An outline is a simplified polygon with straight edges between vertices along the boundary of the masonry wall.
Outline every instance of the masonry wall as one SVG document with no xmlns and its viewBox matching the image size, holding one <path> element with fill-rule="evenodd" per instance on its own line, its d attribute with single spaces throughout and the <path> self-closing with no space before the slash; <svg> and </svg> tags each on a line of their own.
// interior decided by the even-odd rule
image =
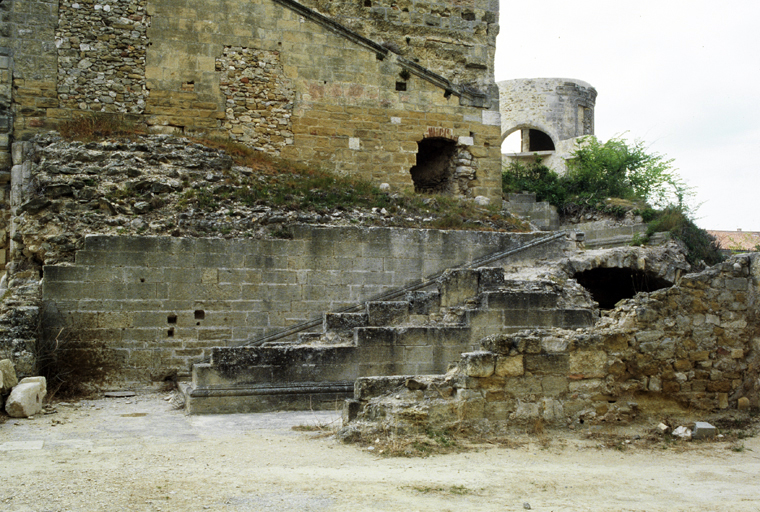
<svg viewBox="0 0 760 512">
<path fill-rule="evenodd" d="M 456 144 L 457 194 L 500 199 L 499 119 L 497 94 L 493 79 L 493 59 L 498 23 L 498 3 L 479 0 L 466 7 L 420 2 L 388 5 L 351 2 L 306 2 L 306 6 L 289 0 L 225 0 L 211 4 L 206 0 L 132 0 L 128 1 L 12 0 L 8 17 L 13 37 L 7 39 L 9 56 L 14 60 L 13 137 L 23 140 L 36 130 L 49 129 L 81 112 L 103 112 L 146 123 L 151 131 L 162 133 L 199 133 L 227 136 L 272 154 L 391 185 L 392 190 L 413 189 L 409 169 L 417 163 L 417 143 L 427 137 L 444 138 Z"/>
<path fill-rule="evenodd" d="M 739 256 L 702 272 L 684 276 L 678 285 L 649 294 L 642 293 L 620 304 L 591 329 L 571 331 L 550 330 L 491 336 L 481 340 L 481 351 L 462 354 L 458 372 L 436 377 L 425 377 L 406 390 L 405 378 L 368 378 L 357 381 L 352 416 L 369 422 L 381 418 L 397 427 L 412 426 L 404 421 L 404 412 L 414 407 L 417 426 L 453 424 L 461 420 L 476 422 L 487 421 L 504 425 L 522 425 L 540 420 L 558 425 L 620 424 L 644 415 L 682 414 L 686 411 L 714 411 L 760 407 L 760 254 Z"/>
<path fill-rule="evenodd" d="M 555 145 L 560 141 L 594 133 L 594 109 L 597 92 L 591 85 L 583 81 L 560 78 L 538 78 L 501 81 L 498 84 L 500 99 L 500 109 L 503 121 L 502 139 L 518 128 L 525 127 L 539 129 L 551 137 Z"/>
<path fill-rule="evenodd" d="M 297 227 L 293 240 L 244 240 L 87 236 L 84 249 L 78 252 L 75 266 L 44 266 L 43 294 L 44 310 L 44 335 L 48 340 L 58 338 L 85 349 L 104 348 L 121 370 L 113 379 L 146 382 L 178 372 L 188 372 L 191 364 L 210 355 L 210 347 L 234 345 L 319 316 L 322 312 L 360 302 L 380 293 L 489 253 L 519 246 L 534 235 L 478 232 L 411 230 L 376 228 L 321 228 Z"/>
</svg>

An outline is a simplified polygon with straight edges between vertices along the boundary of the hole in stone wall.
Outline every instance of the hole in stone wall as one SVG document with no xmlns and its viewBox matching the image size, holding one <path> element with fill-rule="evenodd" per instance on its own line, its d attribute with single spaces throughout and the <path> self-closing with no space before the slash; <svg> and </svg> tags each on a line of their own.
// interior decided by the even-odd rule
<svg viewBox="0 0 760 512">
<path fill-rule="evenodd" d="M 167 323 L 172 324 L 176 324 L 177 322 L 177 315 L 175 314 L 169 314 L 167 317 Z"/>
<path fill-rule="evenodd" d="M 145 279 L 144 278 L 140 278 L 140 282 L 143 283 L 145 282 Z"/>
<path fill-rule="evenodd" d="M 194 318 L 197 320 L 201 320 L 205 319 L 205 312 L 202 310 L 195 310 L 194 313 Z"/>
<path fill-rule="evenodd" d="M 477 18 L 476 17 L 474 12 L 464 11 L 461 15 L 462 19 L 468 21 L 473 21 Z"/>
<path fill-rule="evenodd" d="M 410 171 L 414 184 L 415 192 L 449 192 L 456 150 L 456 142 L 442 138 L 427 138 L 418 142 L 418 152 L 416 156 L 416 165 L 412 167 Z"/>
<path fill-rule="evenodd" d="M 601 309 L 613 309 L 616 303 L 623 299 L 632 298 L 637 292 L 650 292 L 672 286 L 673 283 L 643 271 L 626 268 L 597 268 L 575 274 L 574 278 L 585 288 L 590 292 L 594 300 L 598 302 Z"/>
<path fill-rule="evenodd" d="M 169 337 L 173 337 L 174 335 L 174 328 L 170 328 L 167 332 L 167 336 Z"/>
<path fill-rule="evenodd" d="M 543 132 L 533 129 L 529 129 L 529 146 L 528 151 L 552 151 L 556 149 L 550 136 Z"/>
<path fill-rule="evenodd" d="M 364 7 L 372 7 L 372 3 L 371 0 L 364 0 Z"/>
<path fill-rule="evenodd" d="M 395 87 L 396 91 L 405 91 L 407 90 L 407 86 L 406 82 L 396 82 L 396 83 Z"/>
</svg>

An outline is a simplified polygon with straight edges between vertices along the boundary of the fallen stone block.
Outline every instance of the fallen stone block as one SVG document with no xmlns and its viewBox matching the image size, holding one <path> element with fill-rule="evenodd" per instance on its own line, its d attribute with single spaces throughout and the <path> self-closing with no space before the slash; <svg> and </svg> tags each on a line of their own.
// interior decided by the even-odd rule
<svg viewBox="0 0 760 512">
<path fill-rule="evenodd" d="M 0 360 L 0 395 L 3 395 L 11 391 L 12 388 L 18 384 L 17 376 L 15 370 L 13 363 L 8 359 Z"/>
<path fill-rule="evenodd" d="M 22 380 L 18 385 L 14 387 L 5 405 L 5 409 L 9 416 L 17 418 L 29 417 L 42 412 L 42 403 L 46 393 L 46 381 L 44 377 L 29 377 Z"/>
<path fill-rule="evenodd" d="M 748 398 L 746 397 L 742 397 L 738 399 L 737 404 L 737 408 L 740 409 L 748 409 L 750 406 L 750 402 Z"/>
<path fill-rule="evenodd" d="M 692 439 L 701 439 L 712 438 L 717 434 L 716 429 L 714 426 L 706 422 L 696 422 L 692 435 Z"/>
</svg>

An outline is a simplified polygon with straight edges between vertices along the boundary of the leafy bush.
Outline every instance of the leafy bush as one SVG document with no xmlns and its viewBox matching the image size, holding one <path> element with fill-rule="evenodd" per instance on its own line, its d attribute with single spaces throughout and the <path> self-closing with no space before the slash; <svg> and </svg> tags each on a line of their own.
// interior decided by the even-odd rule
<svg viewBox="0 0 760 512">
<path fill-rule="evenodd" d="M 535 162 L 526 166 L 518 162 L 511 162 L 502 175 L 502 189 L 505 194 L 527 191 L 535 193 L 537 201 L 545 201 L 557 206 L 561 206 L 567 201 L 567 193 L 565 181 L 553 170 L 542 164 L 540 158 Z"/>
<path fill-rule="evenodd" d="M 538 161 L 527 166 L 519 163 L 511 163 L 503 170 L 502 183 L 504 193 L 526 191 L 535 193 L 537 200 L 552 203 L 564 218 L 591 210 L 622 218 L 637 202 L 643 206 L 637 211 L 649 225 L 647 238 L 654 232 L 669 231 L 673 237 L 685 243 L 688 251 L 687 261 L 694 264 L 702 260 L 711 265 L 723 260 L 714 238 L 694 224 L 687 200 L 694 194 L 673 168 L 673 160 L 656 153 L 649 153 L 641 141 L 630 143 L 618 137 L 602 143 L 593 137 L 582 138 L 568 165 L 568 172 L 562 177 Z M 628 200 L 628 206 L 622 206 L 625 202 L 609 198 Z M 637 239 L 636 244 L 644 243 L 646 239 Z"/>
</svg>

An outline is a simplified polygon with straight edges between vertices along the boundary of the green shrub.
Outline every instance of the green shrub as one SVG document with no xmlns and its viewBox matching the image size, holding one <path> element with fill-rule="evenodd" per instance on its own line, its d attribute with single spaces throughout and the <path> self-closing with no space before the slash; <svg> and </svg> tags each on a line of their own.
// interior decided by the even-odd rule
<svg viewBox="0 0 760 512">
<path fill-rule="evenodd" d="M 502 187 L 505 194 L 524 191 L 534 192 L 538 201 L 547 201 L 555 206 L 563 217 L 578 215 L 590 210 L 621 218 L 630 210 L 636 208 L 644 221 L 649 224 L 647 236 L 633 241 L 637 244 L 645 243 L 654 232 L 666 231 L 686 245 L 688 252 L 687 259 L 692 265 L 702 260 L 711 265 L 723 260 L 714 238 L 693 223 L 687 200 L 694 194 L 673 169 L 673 161 L 659 154 L 648 152 L 641 141 L 629 143 L 618 137 L 601 144 L 595 137 L 582 138 L 568 165 L 568 172 L 561 176 L 538 161 L 527 165 L 512 163 L 505 167 L 502 176 Z"/>
<path fill-rule="evenodd" d="M 630 143 L 620 138 L 613 138 L 604 143 L 599 142 L 595 137 L 584 137 L 578 144 L 572 159 L 568 161 L 568 172 L 564 178 L 569 196 L 579 199 L 603 200 L 609 197 L 626 199 L 636 201 L 644 201 L 657 208 L 663 208 L 669 204 L 683 204 L 685 197 L 691 193 L 672 167 L 673 160 L 656 153 L 648 152 L 641 141 Z"/>
<path fill-rule="evenodd" d="M 560 207 L 567 201 L 567 195 L 564 180 L 553 170 L 542 164 L 539 158 L 536 162 L 525 165 L 519 162 L 511 162 L 502 173 L 502 189 L 505 194 L 512 193 L 519 193 L 525 191 L 535 193 L 537 201 L 545 201 Z"/>
<path fill-rule="evenodd" d="M 673 238 L 682 241 L 687 248 L 688 252 L 686 258 L 689 263 L 694 265 L 702 261 L 709 265 L 713 265 L 724 260 L 724 256 L 720 251 L 716 239 L 705 230 L 699 227 L 690 219 L 686 213 L 675 205 L 671 205 L 662 210 L 649 224 L 647 232 L 647 237 L 657 232 L 669 232 Z"/>
</svg>

